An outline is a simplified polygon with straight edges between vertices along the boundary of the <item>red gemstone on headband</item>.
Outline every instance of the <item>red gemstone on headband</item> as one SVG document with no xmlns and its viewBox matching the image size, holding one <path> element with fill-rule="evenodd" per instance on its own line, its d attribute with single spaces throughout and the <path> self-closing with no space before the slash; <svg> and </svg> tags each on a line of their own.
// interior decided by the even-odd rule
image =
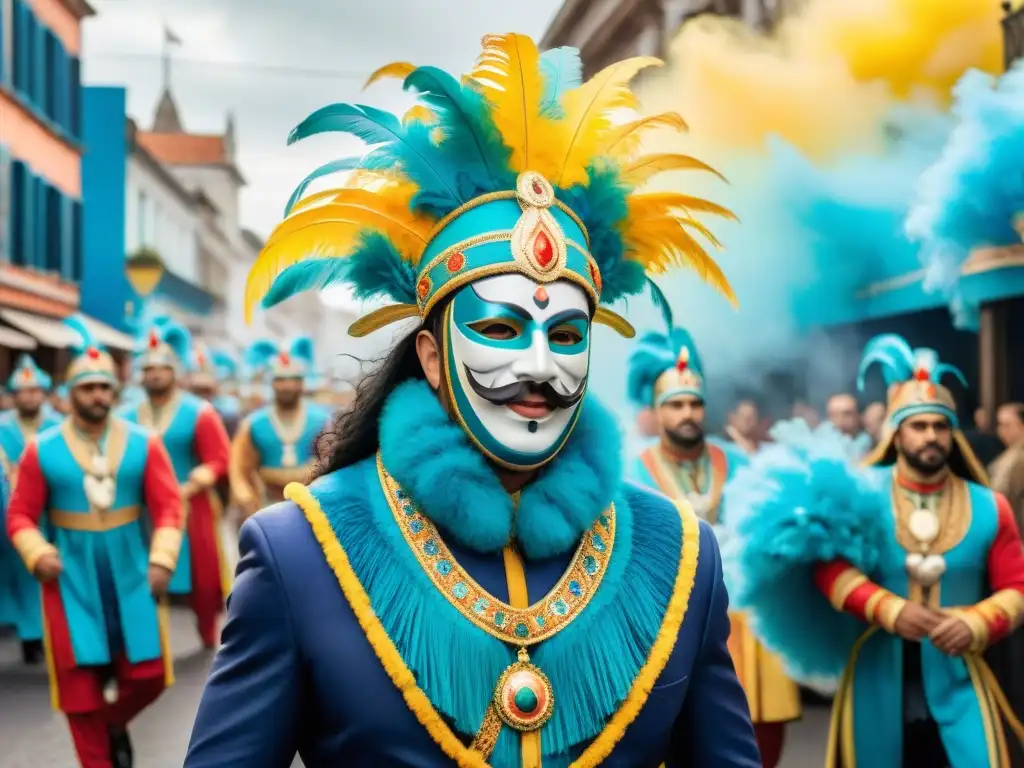
<svg viewBox="0 0 1024 768">
<path fill-rule="evenodd" d="M 159 345 L 160 341 L 158 336 L 155 332 L 151 332 L 149 338 L 149 342 L 148 342 L 150 349 L 156 349 Z"/>
<path fill-rule="evenodd" d="M 677 359 L 676 367 L 679 372 L 683 372 L 687 369 L 689 361 L 689 353 L 688 348 L 684 347 L 681 350 Z"/>
<path fill-rule="evenodd" d="M 534 241 L 533 248 L 533 252 L 538 264 L 542 268 L 546 268 L 551 262 L 554 257 L 554 250 L 552 240 L 545 231 L 541 230 L 537 235 Z"/>
<path fill-rule="evenodd" d="M 918 368 L 914 374 L 915 379 L 919 381 L 928 381 L 930 378 L 930 374 L 926 369 L 922 368 Z"/>
<path fill-rule="evenodd" d="M 290 364 L 290 360 L 289 356 L 287 352 L 281 352 L 279 356 L 281 364 L 284 366 L 288 366 Z"/>
<path fill-rule="evenodd" d="M 600 293 L 602 289 L 602 282 L 600 273 L 595 263 L 591 261 L 589 264 L 589 269 L 591 278 L 598 293 Z"/>
<path fill-rule="evenodd" d="M 86 352 L 87 356 L 91 359 L 95 360 L 99 359 L 100 355 L 99 350 L 95 347 L 89 347 Z"/>
<path fill-rule="evenodd" d="M 454 273 L 458 272 L 465 266 L 466 260 L 465 256 L 460 250 L 454 253 L 447 259 L 446 266 L 449 272 Z"/>
<path fill-rule="evenodd" d="M 534 179 L 531 184 L 531 188 L 534 193 L 539 196 L 543 195 L 544 190 L 538 179 Z"/>
</svg>

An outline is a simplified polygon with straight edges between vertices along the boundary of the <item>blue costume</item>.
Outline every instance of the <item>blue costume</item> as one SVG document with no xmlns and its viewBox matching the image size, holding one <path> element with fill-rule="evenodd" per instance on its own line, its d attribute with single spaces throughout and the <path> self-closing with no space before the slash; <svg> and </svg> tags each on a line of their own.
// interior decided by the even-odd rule
<svg viewBox="0 0 1024 768">
<path fill-rule="evenodd" d="M 170 594 L 188 595 L 197 620 L 200 635 L 205 647 L 216 647 L 218 618 L 230 589 L 231 577 L 227 567 L 220 532 L 222 505 L 215 488 L 227 475 L 230 448 L 228 436 L 218 414 L 211 404 L 174 383 L 164 402 L 157 404 L 150 396 L 123 414 L 127 420 L 140 424 L 159 436 L 170 457 L 177 481 L 188 506 L 187 524 L 177 568 L 169 586 Z M 203 368 L 201 356 L 196 354 L 190 332 L 167 317 L 157 317 L 145 331 L 142 348 L 137 355 L 136 365 L 141 369 L 166 367 L 176 371 L 176 380 Z"/>
<path fill-rule="evenodd" d="M 882 442 L 866 460 L 868 470 L 850 465 L 851 442 L 826 426 L 813 433 L 801 422 L 784 424 L 772 433 L 778 444 L 765 450 L 726 489 L 727 500 L 743 513 L 733 518 L 731 535 L 738 545 L 727 556 L 739 573 L 736 602 L 751 612 L 765 642 L 784 657 L 798 678 L 839 676 L 827 766 L 868 765 L 895 768 L 913 759 L 960 768 L 1009 766 L 1004 718 L 1024 737 L 981 653 L 1016 628 L 1024 617 L 1024 557 L 1014 517 L 1004 497 L 987 489 L 985 474 L 957 426 L 955 402 L 939 378 L 958 371 L 939 362 L 933 350 L 913 350 L 899 336 L 887 335 L 875 338 L 867 347 L 860 372 L 880 363 L 889 386 L 888 418 Z M 896 445 L 897 430 L 907 419 L 923 415 L 940 415 L 953 433 L 946 475 L 928 483 L 914 477 Z M 926 636 L 919 643 L 902 640 L 895 627 L 906 603 L 913 602 L 962 620 L 970 630 L 971 643 L 962 655 L 947 655 Z"/>
<path fill-rule="evenodd" d="M 240 562 L 223 643 L 199 708 L 186 768 L 285 768 L 299 751 L 306 766 L 496 766 L 500 768 L 612 765 L 755 768 L 760 763 L 744 695 L 727 652 L 728 604 L 715 537 L 684 500 L 678 504 L 625 481 L 618 428 L 612 415 L 586 393 L 594 322 L 632 336 L 631 325 L 604 305 L 644 289 L 651 274 L 688 259 L 728 291 L 723 275 L 687 231 L 682 208 L 723 211 L 689 196 L 632 194 L 649 173 L 635 141 L 646 125 L 680 125 L 674 114 L 613 124 L 610 112 L 636 103 L 626 84 L 650 59 L 626 61 L 582 84 L 578 53 L 565 48 L 541 54 L 531 39 L 513 34 L 487 37 L 477 67 L 461 81 L 433 67 L 392 64 L 371 77 L 399 76 L 422 100 L 404 120 L 371 107 L 336 104 L 315 113 L 293 132 L 293 139 L 330 130 L 355 133 L 377 147 L 364 158 L 329 164 L 304 181 L 249 276 L 248 299 L 270 305 L 300 290 L 348 282 L 359 296 L 385 295 L 396 301 L 356 321 L 349 333 L 362 335 L 401 319 L 418 317 L 423 330 L 398 345 L 331 446 L 331 468 L 307 486 L 288 485 L 285 501 L 259 513 L 242 527 Z M 360 168 L 349 187 L 300 199 L 307 183 L 325 172 Z"/>
<path fill-rule="evenodd" d="M 172 679 L 167 619 L 151 592 L 147 571 L 155 565 L 173 572 L 180 544 L 182 520 L 181 500 L 169 458 L 158 440 L 140 427 L 108 414 L 99 437 L 91 437 L 79 427 L 74 415 L 36 437 L 26 448 L 19 470 L 18 484 L 8 509 L 6 531 L 29 571 L 42 579 L 44 627 L 53 706 L 67 714 L 80 761 L 84 766 L 109 765 L 114 742 L 111 729 L 122 731 L 130 719 L 153 700 Z M 68 370 L 68 387 L 85 391 L 116 386 L 115 362 L 76 317 L 66 321 L 82 339 Z M 45 559 L 51 565 L 55 556 L 63 567 L 54 578 L 36 570 Z M 118 691 L 112 703 L 104 697 L 104 682 L 110 678 L 116 680 Z"/>
<path fill-rule="evenodd" d="M 289 482 L 303 482 L 308 479 L 313 468 L 315 441 L 329 423 L 331 411 L 302 397 L 293 412 L 287 413 L 275 403 L 268 404 L 247 415 L 242 421 L 233 440 L 230 481 L 233 497 L 245 508 L 259 497 L 257 489 L 261 484 L 268 501 L 283 500 L 283 489 Z M 270 340 L 258 340 L 246 352 L 246 363 L 250 368 L 267 370 L 272 380 L 301 379 L 304 383 L 313 373 L 314 354 L 312 340 L 307 337 L 298 337 L 283 349 Z"/>
<path fill-rule="evenodd" d="M 23 643 L 36 643 L 42 639 L 42 618 L 39 585 L 26 569 L 5 536 L 0 536 L 0 625 L 13 625 Z M 32 418 L 24 418 L 16 404 L 14 409 L 0 415 L 0 466 L 10 492 L 16 484 L 17 468 L 27 444 L 39 433 L 59 423 L 62 417 L 47 408 L 45 401 Z M 42 371 L 28 355 L 21 355 L 6 386 L 11 393 L 34 389 L 44 393 L 52 389 L 52 381 L 49 375 Z"/>
<path fill-rule="evenodd" d="M 704 437 L 691 451 L 684 450 L 667 437 L 631 458 L 631 475 L 636 482 L 659 491 L 673 499 L 687 500 L 697 513 L 721 533 L 729 519 L 723 493 L 727 483 L 750 459 L 731 444 Z M 696 345 L 687 330 L 674 326 L 667 302 L 658 295 L 668 332 L 647 332 L 630 355 L 627 374 L 627 393 L 636 407 L 660 409 L 688 403 L 700 408 L 706 399 L 706 382 L 703 364 Z M 775 766 L 781 757 L 785 723 L 800 718 L 801 706 L 797 687 L 784 673 L 779 659 L 766 651 L 751 630 L 743 614 L 735 612 L 730 615 L 732 626 L 729 645 L 738 676 L 746 692 L 765 766 Z"/>
</svg>

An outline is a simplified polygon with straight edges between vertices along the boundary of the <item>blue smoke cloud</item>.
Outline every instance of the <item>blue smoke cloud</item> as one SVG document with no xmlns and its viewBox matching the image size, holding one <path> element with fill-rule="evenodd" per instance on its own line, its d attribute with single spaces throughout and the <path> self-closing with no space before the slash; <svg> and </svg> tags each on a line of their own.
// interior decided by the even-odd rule
<svg viewBox="0 0 1024 768">
<path fill-rule="evenodd" d="M 968 71 L 956 85 L 953 112 L 957 123 L 938 159 L 921 177 L 915 201 L 906 221 L 906 233 L 915 241 L 920 243 L 922 260 L 926 266 L 926 288 L 945 294 L 960 325 L 969 325 L 976 308 L 965 304 L 957 291 L 961 267 L 974 248 L 989 246 L 1004 246 L 1021 240 L 1013 227 L 1013 219 L 1024 210 L 1024 175 L 1019 171 L 1024 163 L 1024 64 L 1018 63 L 1010 72 L 998 79 L 976 70 Z"/>
</svg>

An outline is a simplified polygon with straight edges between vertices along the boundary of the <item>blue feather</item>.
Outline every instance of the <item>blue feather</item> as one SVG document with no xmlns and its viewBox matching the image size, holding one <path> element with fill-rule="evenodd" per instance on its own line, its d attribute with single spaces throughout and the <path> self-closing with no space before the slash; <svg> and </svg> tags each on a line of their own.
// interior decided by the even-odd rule
<svg viewBox="0 0 1024 768">
<path fill-rule="evenodd" d="M 544 79 L 544 89 L 541 101 L 541 113 L 544 117 L 559 119 L 564 116 L 561 100 L 566 91 L 574 89 L 582 83 L 582 65 L 579 50 L 566 46 L 545 51 L 540 58 L 541 71 Z"/>
<path fill-rule="evenodd" d="M 263 308 L 268 309 L 298 294 L 311 290 L 322 290 L 330 286 L 346 282 L 349 269 L 348 259 L 336 258 L 315 258 L 293 264 L 285 269 L 277 276 L 261 302 Z"/>
<path fill-rule="evenodd" d="M 932 379 L 936 382 L 940 382 L 942 377 L 947 374 L 952 375 L 966 388 L 968 385 L 966 378 L 960 369 L 950 364 L 943 363 L 939 363 L 932 372 Z"/>
<path fill-rule="evenodd" d="M 362 300 L 389 297 L 399 303 L 416 304 L 416 272 L 415 267 L 403 259 L 387 238 L 375 232 L 363 233 L 361 246 L 347 259 L 349 263 L 348 281 L 352 284 L 355 297 Z"/>
<path fill-rule="evenodd" d="M 661 313 L 665 323 L 666 331 L 671 332 L 673 325 L 673 314 L 670 305 L 666 296 L 653 280 L 648 277 L 648 288 L 651 295 L 652 303 Z"/>
<path fill-rule="evenodd" d="M 361 158 L 345 158 L 327 163 L 319 167 L 305 177 L 296 188 L 290 197 L 285 207 L 284 216 L 286 217 L 290 214 L 296 203 L 300 200 L 310 183 L 322 177 L 336 173 L 353 170 L 360 167 Z"/>
<path fill-rule="evenodd" d="M 446 159 L 459 167 L 461 173 L 473 179 L 473 190 L 460 190 L 461 194 L 470 194 L 470 199 L 505 183 L 508 174 L 505 168 L 510 152 L 493 126 L 484 96 L 470 87 L 464 87 L 451 75 L 435 67 L 426 66 L 418 68 L 407 76 L 403 84 L 404 89 L 418 91 L 420 100 L 437 114 L 444 134 L 438 150 Z"/>
<path fill-rule="evenodd" d="M 187 364 L 191 358 L 192 338 L 190 332 L 182 326 L 176 323 L 169 323 L 163 326 L 162 337 L 163 341 L 172 349 L 177 358 Z"/>
<path fill-rule="evenodd" d="M 234 357 L 223 350 L 216 349 L 211 351 L 211 360 L 221 376 L 226 378 L 236 376 L 238 372 L 238 364 Z"/>
<path fill-rule="evenodd" d="M 858 389 L 863 389 L 865 376 L 872 364 L 879 363 L 887 386 L 906 381 L 913 375 L 915 360 L 915 353 L 905 339 L 895 334 L 882 334 L 871 339 L 865 347 L 858 373 Z"/>
<path fill-rule="evenodd" d="M 430 127 L 415 123 L 404 127 L 395 115 L 369 106 L 337 103 L 319 109 L 304 120 L 289 135 L 289 145 L 309 136 L 327 132 L 340 132 L 355 136 L 370 145 L 379 145 L 361 160 L 361 167 L 370 169 L 399 168 L 408 178 L 419 186 L 422 194 L 429 192 L 449 202 L 453 208 L 466 201 L 459 198 L 454 187 L 454 176 L 451 169 L 437 163 L 437 152 L 430 140 Z"/>
<path fill-rule="evenodd" d="M 87 349 L 92 348 L 100 350 L 104 349 L 103 345 L 98 340 L 93 333 L 78 316 L 72 316 L 64 319 L 64 324 L 77 334 L 78 338 L 72 349 L 78 354 L 83 354 Z"/>
<path fill-rule="evenodd" d="M 254 371 L 260 370 L 266 367 L 268 363 L 275 355 L 279 354 L 279 348 L 277 343 L 268 339 L 261 339 L 252 343 L 246 350 L 244 356 L 244 364 L 250 369 Z"/>
<path fill-rule="evenodd" d="M 724 500 L 730 513 L 722 535 L 724 565 L 730 576 L 730 595 L 736 608 L 750 613 L 755 630 L 768 648 L 780 655 L 790 673 L 799 681 L 836 677 L 843 670 L 852 647 L 864 629 L 855 617 L 835 610 L 814 583 L 814 565 L 842 558 L 868 575 L 876 568 L 885 537 L 880 522 L 890 511 L 879 475 L 863 470 L 850 459 L 851 444 L 830 427 L 812 431 L 802 421 L 784 422 L 771 431 L 775 443 L 756 454 L 748 466 L 740 468 L 726 486 Z"/>
<path fill-rule="evenodd" d="M 315 356 L 314 343 L 312 338 L 308 336 L 300 336 L 295 338 L 290 342 L 288 350 L 292 358 L 300 360 L 311 366 L 315 363 Z"/>
</svg>

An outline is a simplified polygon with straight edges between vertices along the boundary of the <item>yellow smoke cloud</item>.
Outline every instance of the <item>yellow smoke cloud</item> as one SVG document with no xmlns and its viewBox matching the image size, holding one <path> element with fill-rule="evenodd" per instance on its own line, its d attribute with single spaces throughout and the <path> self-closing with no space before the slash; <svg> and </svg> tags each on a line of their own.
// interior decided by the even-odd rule
<svg viewBox="0 0 1024 768">
<path fill-rule="evenodd" d="M 691 127 L 691 139 L 705 149 L 761 149 L 767 136 L 776 134 L 818 160 L 843 152 L 868 149 L 878 141 L 881 117 L 896 102 L 923 102 L 943 106 L 949 103 L 951 89 L 964 70 L 973 67 L 994 73 L 1002 72 L 1002 11 L 998 0 L 812 0 L 784 20 L 770 37 L 753 32 L 735 20 L 702 16 L 684 25 L 671 46 L 669 67 L 641 88 L 646 109 L 679 110 Z"/>
</svg>

